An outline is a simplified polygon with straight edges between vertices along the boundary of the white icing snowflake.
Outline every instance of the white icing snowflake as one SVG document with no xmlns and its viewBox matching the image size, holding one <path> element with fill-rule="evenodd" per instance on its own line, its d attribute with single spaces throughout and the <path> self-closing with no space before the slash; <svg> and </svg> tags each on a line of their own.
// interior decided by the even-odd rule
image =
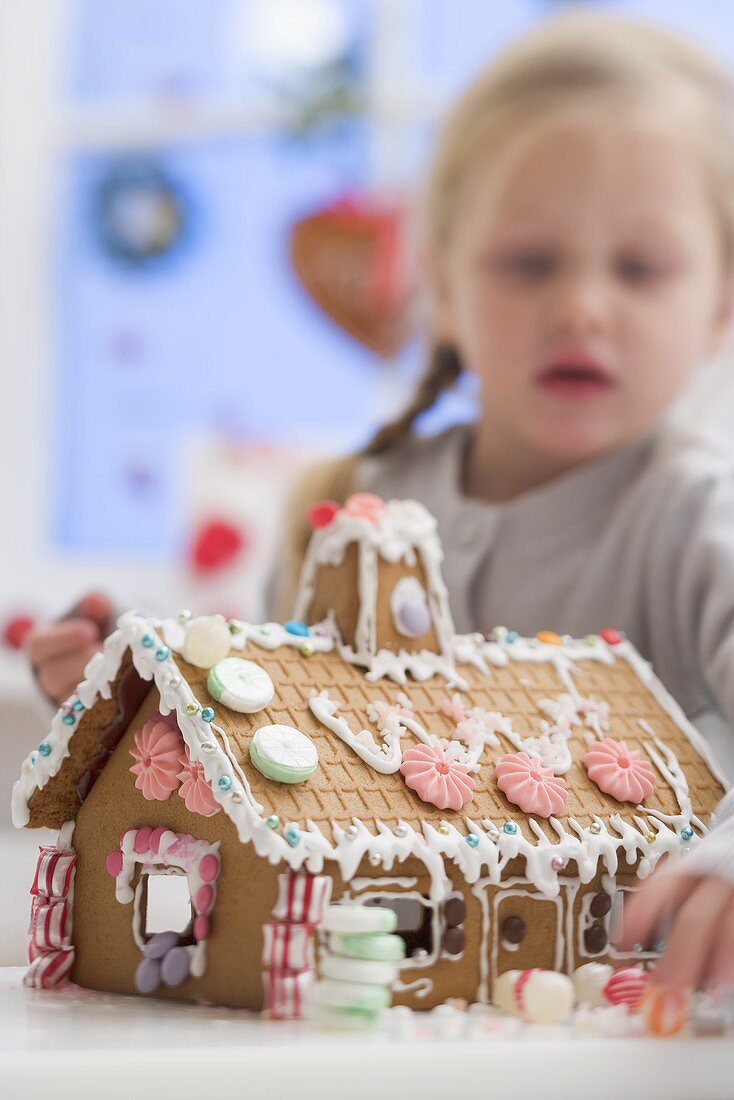
<svg viewBox="0 0 734 1100">
<path fill-rule="evenodd" d="M 578 712 L 583 717 L 585 726 L 599 735 L 609 730 L 610 726 L 610 706 L 607 702 L 590 698 L 582 698 L 578 705 Z"/>
<path fill-rule="evenodd" d="M 451 721 L 457 726 L 466 719 L 467 714 L 462 697 L 459 693 L 454 693 L 451 697 L 443 700 L 440 704 L 440 711 Z"/>
<path fill-rule="evenodd" d="M 579 725 L 580 721 L 575 700 L 570 693 L 561 693 L 554 699 L 546 698 L 539 701 L 537 708 L 551 720 L 550 724 L 561 730 L 568 728 L 569 734 L 571 725 Z"/>
<path fill-rule="evenodd" d="M 414 716 L 411 702 L 404 693 L 398 693 L 397 702 L 391 705 L 382 700 L 375 700 L 367 706 L 366 713 L 369 720 L 375 724 L 380 731 L 399 733 L 405 729 L 403 719 L 410 719 Z"/>
</svg>

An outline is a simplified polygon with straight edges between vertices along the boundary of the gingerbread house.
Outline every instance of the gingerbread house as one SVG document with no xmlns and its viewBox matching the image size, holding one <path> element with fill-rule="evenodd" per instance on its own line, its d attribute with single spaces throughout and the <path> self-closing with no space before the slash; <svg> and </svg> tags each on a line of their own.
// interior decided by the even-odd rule
<svg viewBox="0 0 734 1100">
<path fill-rule="evenodd" d="M 185 614 L 160 622 L 129 611 L 89 664 L 82 684 L 54 718 L 50 732 L 25 761 L 12 798 L 15 825 L 59 829 L 58 845 L 42 849 L 33 886 L 29 984 L 46 987 L 68 980 L 94 989 L 266 1009 L 276 1016 L 298 1015 L 315 982 L 316 934 L 326 902 L 391 911 L 406 957 L 393 965 L 392 994 L 397 1002 L 425 1009 L 452 997 L 489 1001 L 496 976 L 507 970 L 542 967 L 570 973 L 593 959 L 620 965 L 655 959 L 661 942 L 643 945 L 630 957 L 615 950 L 612 933 L 627 895 L 661 860 L 697 844 L 725 787 L 704 742 L 628 640 L 609 629 L 579 641 L 544 631 L 531 640 L 499 627 L 489 636 L 455 634 L 441 572 L 442 553 L 434 519 L 421 505 L 360 494 L 339 507 L 326 501 L 311 510 L 312 533 L 294 621 L 257 625 Z M 183 909 L 174 928 L 153 922 L 153 897 L 164 884 L 180 888 Z M 354 979 L 354 960 L 347 960 L 343 974 Z"/>
</svg>

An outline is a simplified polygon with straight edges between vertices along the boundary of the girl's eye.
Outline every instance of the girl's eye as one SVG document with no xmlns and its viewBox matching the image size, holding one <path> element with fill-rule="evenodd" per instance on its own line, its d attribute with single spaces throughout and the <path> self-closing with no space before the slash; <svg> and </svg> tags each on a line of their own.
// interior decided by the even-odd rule
<svg viewBox="0 0 734 1100">
<path fill-rule="evenodd" d="M 617 273 L 624 281 L 635 284 L 650 282 L 656 279 L 662 273 L 659 266 L 641 257 L 628 256 L 620 258 L 615 264 Z"/>
<path fill-rule="evenodd" d="M 557 266 L 556 259 L 552 254 L 540 251 L 523 251 L 504 255 L 499 258 L 499 268 L 504 272 L 518 278 L 530 280 L 539 280 L 551 275 Z"/>
</svg>

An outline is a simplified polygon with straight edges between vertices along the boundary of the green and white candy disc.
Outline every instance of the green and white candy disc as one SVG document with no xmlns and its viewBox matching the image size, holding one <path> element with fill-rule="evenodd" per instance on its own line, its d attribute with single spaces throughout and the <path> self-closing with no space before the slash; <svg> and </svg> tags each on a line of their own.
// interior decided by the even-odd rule
<svg viewBox="0 0 734 1100">
<path fill-rule="evenodd" d="M 293 727 L 280 724 L 274 724 L 261 727 L 255 733 L 249 748 L 251 762 L 266 777 L 277 782 L 293 784 L 302 782 L 309 778 L 318 765 L 318 753 L 315 745 L 311 739 Z"/>
<path fill-rule="evenodd" d="M 217 662 L 209 673 L 207 681 L 208 690 L 215 700 L 232 710 L 242 713 L 254 713 L 260 711 L 270 703 L 274 695 L 275 688 L 271 677 L 263 668 L 254 662 L 238 657 L 229 657 Z"/>
</svg>

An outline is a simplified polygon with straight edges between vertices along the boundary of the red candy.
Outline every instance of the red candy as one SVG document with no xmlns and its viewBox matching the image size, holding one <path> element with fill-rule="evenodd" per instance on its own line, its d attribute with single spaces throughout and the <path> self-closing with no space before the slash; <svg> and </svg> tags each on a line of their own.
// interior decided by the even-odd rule
<svg viewBox="0 0 734 1100">
<path fill-rule="evenodd" d="M 109 853 L 107 857 L 105 866 L 108 874 L 115 879 L 121 872 L 123 863 L 122 851 L 116 850 Z"/>
<path fill-rule="evenodd" d="M 340 510 L 340 505 L 336 502 L 328 499 L 317 502 L 309 509 L 308 516 L 308 523 L 313 530 L 328 527 L 333 521 Z"/>
<path fill-rule="evenodd" d="M 194 938 L 199 942 L 208 939 L 210 932 L 210 920 L 208 916 L 201 914 L 194 919 L 193 930 Z"/>
<path fill-rule="evenodd" d="M 149 845 L 149 849 L 152 853 L 157 854 L 159 850 L 160 842 L 163 835 L 167 830 L 161 826 L 151 831 L 148 843 Z"/>
<path fill-rule="evenodd" d="M 211 574 L 232 563 L 248 546 L 247 534 L 226 519 L 212 519 L 201 524 L 195 533 L 190 553 L 190 561 L 195 572 L 201 574 Z"/>
<path fill-rule="evenodd" d="M 137 854 L 144 854 L 150 850 L 151 829 L 148 827 L 143 827 L 137 831 L 134 843 L 134 849 Z"/>
<path fill-rule="evenodd" d="M 207 913 L 213 904 L 214 897 L 214 893 L 213 889 L 209 884 L 201 887 L 197 893 L 195 900 L 195 907 L 199 913 Z"/>
<path fill-rule="evenodd" d="M 22 649 L 26 638 L 28 634 L 35 624 L 31 617 L 22 615 L 11 618 L 3 627 L 3 639 L 5 643 L 9 648 L 17 650 Z"/>
<path fill-rule="evenodd" d="M 637 1013 L 640 1003 L 650 982 L 650 974 L 636 966 L 618 969 L 609 979 L 603 991 L 606 998 L 613 1005 L 624 1005 L 630 1013 Z"/>
<path fill-rule="evenodd" d="M 205 883 L 209 883 L 215 880 L 219 871 L 219 866 L 218 861 L 215 856 L 210 853 L 204 856 L 201 861 L 199 867 L 199 873 L 201 878 Z"/>
<path fill-rule="evenodd" d="M 613 646 L 620 644 L 623 640 L 622 636 L 615 628 L 606 628 L 599 631 L 599 635 L 608 645 Z"/>
</svg>

